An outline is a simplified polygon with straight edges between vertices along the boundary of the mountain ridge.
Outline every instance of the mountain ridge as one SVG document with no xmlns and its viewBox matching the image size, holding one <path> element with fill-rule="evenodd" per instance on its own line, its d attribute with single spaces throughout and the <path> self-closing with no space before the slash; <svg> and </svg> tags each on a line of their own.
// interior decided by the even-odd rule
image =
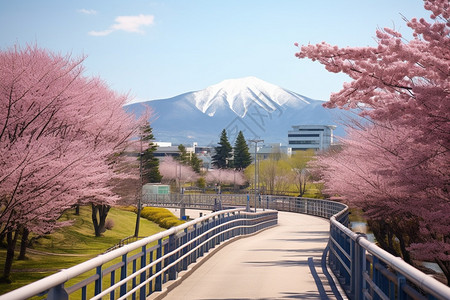
<svg viewBox="0 0 450 300">
<path fill-rule="evenodd" d="M 247 139 L 263 139 L 268 143 L 278 143 L 287 144 L 287 132 L 294 125 L 336 125 L 338 119 L 343 115 L 343 111 L 326 109 L 322 107 L 324 101 L 312 99 L 302 95 L 266 82 L 255 77 L 246 77 L 237 79 L 228 79 L 199 91 L 184 93 L 171 98 L 134 103 L 126 105 L 124 109 L 139 116 L 145 110 L 145 106 L 150 106 L 154 112 L 151 122 L 155 138 L 159 141 L 188 144 L 197 142 L 201 145 L 214 145 L 218 142 L 220 133 L 223 129 L 227 130 L 230 142 L 233 142 L 239 131 L 243 131 L 244 135 Z M 342 130 L 337 130 L 338 136 Z"/>
</svg>

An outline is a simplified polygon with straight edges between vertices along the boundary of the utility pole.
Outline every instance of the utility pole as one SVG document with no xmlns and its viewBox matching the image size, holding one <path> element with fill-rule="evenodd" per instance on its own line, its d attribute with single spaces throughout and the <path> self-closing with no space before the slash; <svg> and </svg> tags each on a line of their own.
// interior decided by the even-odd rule
<svg viewBox="0 0 450 300">
<path fill-rule="evenodd" d="M 143 155 L 142 138 L 142 134 L 140 137 L 140 149 L 139 158 L 140 162 L 139 166 L 140 182 L 138 195 L 137 216 L 135 228 L 135 233 L 134 235 L 137 239 L 139 235 L 140 220 L 141 208 L 142 204 L 141 202 L 142 198 L 143 178 L 142 170 L 143 162 Z"/>
<path fill-rule="evenodd" d="M 253 139 L 248 141 L 251 142 L 255 143 L 255 153 L 254 151 L 255 159 L 255 181 L 254 186 L 255 194 L 254 203 L 255 211 L 256 213 L 257 205 L 257 194 L 258 190 L 257 189 L 259 177 L 259 173 L 257 161 L 257 146 L 258 142 L 264 142 L 264 140 L 258 139 Z"/>
</svg>

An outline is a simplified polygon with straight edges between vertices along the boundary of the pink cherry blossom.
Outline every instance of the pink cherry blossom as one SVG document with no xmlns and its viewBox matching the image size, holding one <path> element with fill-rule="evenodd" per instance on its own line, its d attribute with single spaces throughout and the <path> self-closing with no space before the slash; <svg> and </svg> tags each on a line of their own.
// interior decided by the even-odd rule
<svg viewBox="0 0 450 300">
<path fill-rule="evenodd" d="M 426 9 L 432 12 L 431 21 L 413 18 L 406 23 L 413 32 L 413 38 L 409 41 L 405 40 L 400 33 L 388 28 L 375 31 L 378 45 L 374 47 L 354 47 L 340 48 L 323 43 L 301 46 L 296 56 L 320 62 L 331 72 L 343 72 L 351 78 L 351 82 L 345 83 L 341 91 L 331 94 L 330 99 L 324 106 L 331 108 L 353 109 L 358 108 L 362 117 L 366 119 L 364 124 L 355 124 L 344 141 L 342 151 L 319 158 L 328 193 L 334 196 L 339 196 L 352 205 L 360 207 L 369 218 L 389 225 L 400 241 L 400 246 L 405 259 L 411 254 L 413 258 L 437 262 L 450 282 L 450 160 L 449 156 L 450 142 L 450 6 L 447 0 L 424 1 Z"/>
</svg>

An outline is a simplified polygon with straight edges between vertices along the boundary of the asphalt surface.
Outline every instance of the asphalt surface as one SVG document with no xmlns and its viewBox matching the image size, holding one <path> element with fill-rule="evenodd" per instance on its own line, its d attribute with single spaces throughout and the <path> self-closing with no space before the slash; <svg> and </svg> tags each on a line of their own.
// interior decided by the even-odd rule
<svg viewBox="0 0 450 300">
<path fill-rule="evenodd" d="M 322 263 L 322 255 L 328 243 L 329 221 L 325 219 L 301 214 L 279 212 L 279 225 L 247 238 L 243 238 L 226 245 L 205 261 L 199 268 L 183 279 L 179 285 L 165 295 L 164 299 L 296 299 L 343 299 L 333 281 Z"/>
</svg>

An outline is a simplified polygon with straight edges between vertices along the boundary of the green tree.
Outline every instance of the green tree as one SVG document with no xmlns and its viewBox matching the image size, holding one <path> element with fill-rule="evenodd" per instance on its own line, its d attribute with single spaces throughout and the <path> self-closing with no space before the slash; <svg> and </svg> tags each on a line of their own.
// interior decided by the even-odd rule
<svg viewBox="0 0 450 300">
<path fill-rule="evenodd" d="M 292 155 L 288 160 L 290 166 L 292 171 L 291 175 L 291 179 L 294 183 L 297 189 L 299 194 L 298 196 L 301 197 L 305 194 L 307 188 L 307 184 L 310 180 L 311 175 L 308 169 L 308 163 L 313 157 L 315 155 L 313 150 L 310 149 L 306 151 L 295 151 Z"/>
<path fill-rule="evenodd" d="M 289 181 L 290 171 L 291 169 L 287 161 L 287 157 L 281 153 L 279 148 L 274 148 L 268 158 L 263 160 L 258 159 L 257 163 L 258 167 L 257 173 L 258 179 L 257 187 L 262 193 L 271 194 L 281 194 L 287 191 L 290 185 Z M 245 176 L 252 187 L 254 189 L 255 173 L 255 164 L 250 164 L 244 171 Z"/>
<path fill-rule="evenodd" d="M 215 153 L 212 158 L 212 164 L 218 168 L 227 168 L 231 167 L 232 147 L 228 140 L 227 134 L 225 129 L 223 129 L 221 135 L 220 140 L 217 147 L 215 147 Z"/>
<path fill-rule="evenodd" d="M 182 144 L 181 143 L 178 147 L 179 153 L 180 153 L 178 157 L 176 157 L 176 160 L 180 161 L 183 164 L 188 165 L 190 163 L 190 159 L 189 155 L 186 150 L 186 147 Z"/>
<path fill-rule="evenodd" d="M 200 174 L 201 170 L 202 162 L 202 160 L 197 157 L 198 156 L 194 154 L 191 158 L 190 163 L 191 166 L 194 171 L 198 174 Z"/>
<path fill-rule="evenodd" d="M 252 159 L 250 154 L 249 152 L 249 148 L 247 143 L 242 132 L 243 131 L 239 131 L 238 136 L 237 136 L 234 148 L 234 158 L 233 163 L 235 168 L 239 170 L 245 169 L 247 167 L 252 163 Z"/>
<path fill-rule="evenodd" d="M 161 182 L 162 176 L 159 171 L 159 161 L 154 155 L 155 150 L 156 152 L 157 146 L 153 142 L 154 138 L 150 124 L 147 122 L 141 129 L 142 136 L 141 137 L 141 142 L 148 142 L 148 147 L 142 151 L 140 159 L 142 160 L 142 177 L 143 183 L 157 183 Z"/>
<path fill-rule="evenodd" d="M 269 194 L 281 194 L 287 190 L 289 186 L 289 166 L 285 159 L 278 159 L 278 155 L 272 156 L 268 159 L 261 161 L 258 168 L 259 172 L 259 184 L 261 189 L 266 191 Z"/>
<path fill-rule="evenodd" d="M 194 154 L 190 156 L 186 151 L 186 147 L 182 144 L 181 143 L 178 147 L 180 154 L 176 159 L 185 165 L 190 165 L 192 168 L 195 173 L 200 174 L 201 170 L 202 161 Z"/>
<path fill-rule="evenodd" d="M 203 193 L 206 187 L 206 181 L 204 177 L 200 177 L 197 181 L 197 187 L 203 190 Z"/>
</svg>

